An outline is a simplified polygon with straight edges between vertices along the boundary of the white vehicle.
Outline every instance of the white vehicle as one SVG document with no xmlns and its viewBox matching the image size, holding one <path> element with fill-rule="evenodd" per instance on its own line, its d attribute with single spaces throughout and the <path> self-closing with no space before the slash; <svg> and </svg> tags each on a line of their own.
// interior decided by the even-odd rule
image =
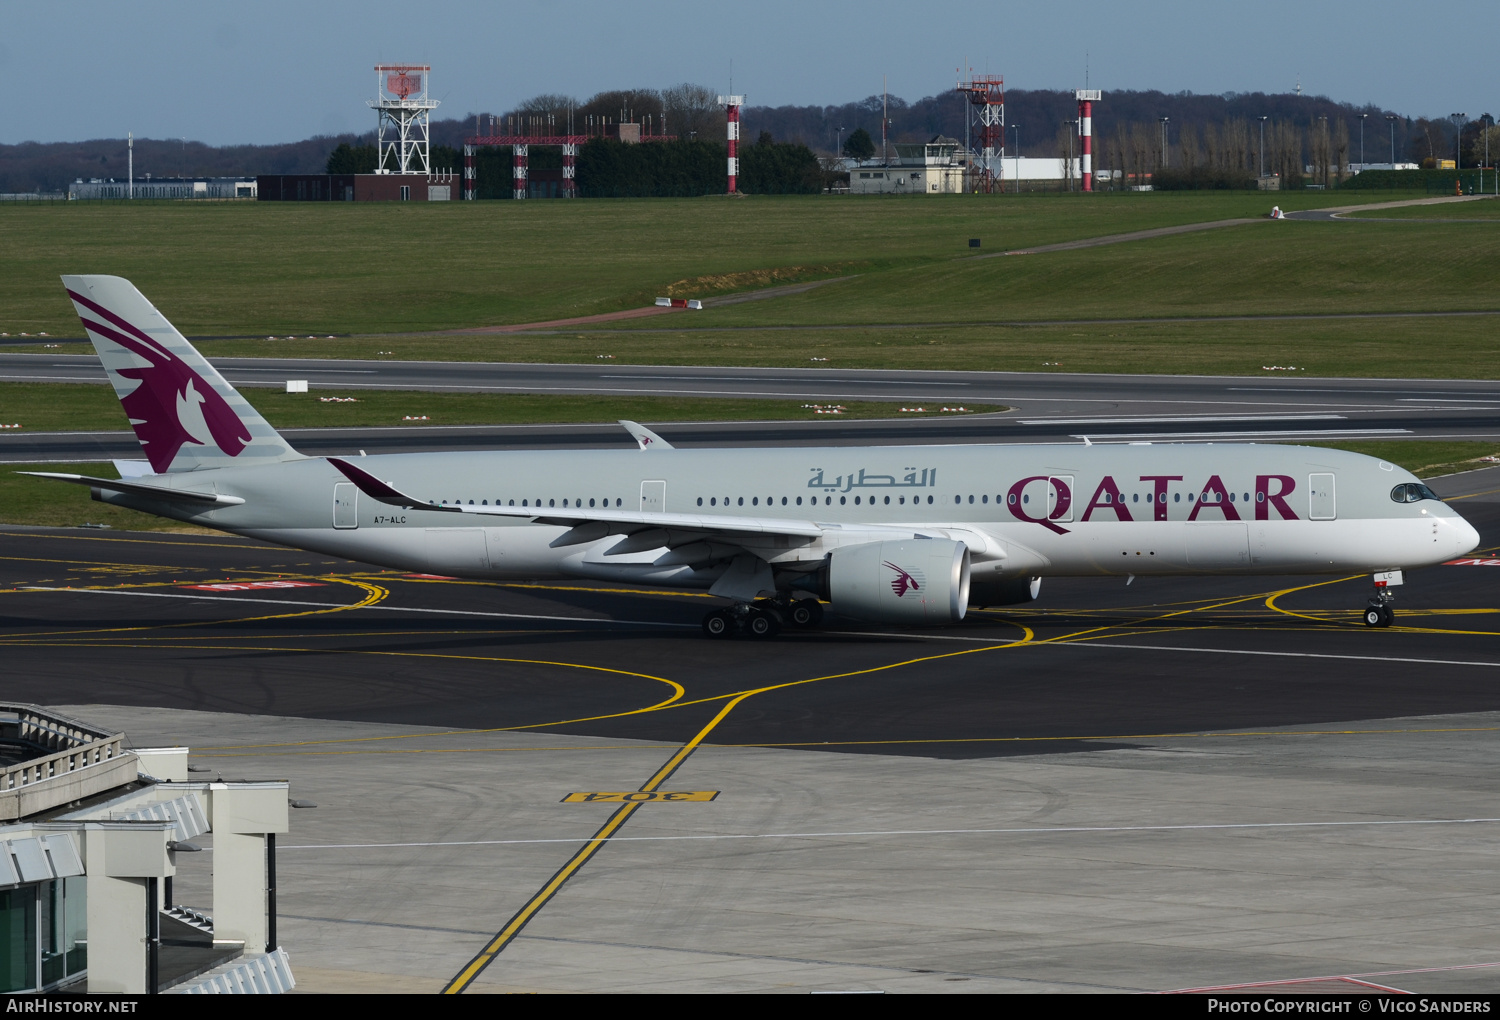
<svg viewBox="0 0 1500 1020">
<path fill-rule="evenodd" d="M 67 276 L 63 280 L 142 444 L 149 465 L 124 463 L 120 481 L 51 472 L 36 475 L 90 485 L 97 500 L 280 544 L 396 568 L 472 578 L 571 578 L 703 590 L 731 602 L 703 619 L 708 635 L 772 636 L 782 625 L 815 626 L 822 618 L 821 598 L 844 617 L 909 626 L 957 623 L 969 607 L 1030 602 L 1046 576 L 1372 573 L 1377 587 L 1364 616 L 1370 626 L 1390 625 L 1392 590 L 1403 570 L 1458 557 L 1478 545 L 1478 532 L 1409 472 L 1369 457 L 1325 449 L 1275 445 L 1004 445 L 678 450 L 639 424 L 623 423 L 637 439 L 638 451 L 424 453 L 317 459 L 297 453 L 127 280 L 109 276 Z"/>
</svg>

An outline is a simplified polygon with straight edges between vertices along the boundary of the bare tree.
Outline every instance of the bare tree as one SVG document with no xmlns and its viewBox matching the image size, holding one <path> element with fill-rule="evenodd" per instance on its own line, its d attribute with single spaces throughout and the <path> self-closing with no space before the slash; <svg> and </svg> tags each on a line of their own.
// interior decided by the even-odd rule
<svg viewBox="0 0 1500 1020">
<path fill-rule="evenodd" d="M 1186 124 L 1179 130 L 1179 158 L 1182 170 L 1188 174 L 1192 174 L 1197 168 L 1201 160 L 1201 153 L 1199 145 L 1197 132 L 1192 125 Z"/>
<path fill-rule="evenodd" d="M 1071 123 L 1065 122 L 1059 126 L 1056 138 L 1057 155 L 1063 161 L 1064 179 L 1064 186 L 1066 190 L 1073 190 L 1075 171 L 1073 158 L 1076 146 Z"/>
<path fill-rule="evenodd" d="M 685 139 L 695 137 L 707 140 L 722 137 L 725 131 L 726 119 L 724 108 L 718 105 L 716 92 L 706 87 L 689 83 L 683 83 L 663 90 L 661 97 L 668 132 Z"/>
<path fill-rule="evenodd" d="M 1210 170 L 1217 171 L 1223 169 L 1223 151 L 1219 126 L 1213 123 L 1205 125 L 1204 139 L 1205 164 Z"/>
<path fill-rule="evenodd" d="M 1333 137 L 1333 145 L 1334 167 L 1338 182 L 1342 182 L 1347 175 L 1348 165 L 1349 135 L 1347 123 L 1341 119 L 1336 124 Z"/>
</svg>

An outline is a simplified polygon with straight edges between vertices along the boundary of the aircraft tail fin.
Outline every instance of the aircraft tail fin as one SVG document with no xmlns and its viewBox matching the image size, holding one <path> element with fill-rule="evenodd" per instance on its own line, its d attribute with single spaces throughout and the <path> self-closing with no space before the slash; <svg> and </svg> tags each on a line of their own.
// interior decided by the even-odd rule
<svg viewBox="0 0 1500 1020">
<path fill-rule="evenodd" d="M 129 281 L 116 276 L 80 275 L 62 278 L 87 333 L 93 343 L 155 474 L 304 459 L 212 366 Z"/>
</svg>

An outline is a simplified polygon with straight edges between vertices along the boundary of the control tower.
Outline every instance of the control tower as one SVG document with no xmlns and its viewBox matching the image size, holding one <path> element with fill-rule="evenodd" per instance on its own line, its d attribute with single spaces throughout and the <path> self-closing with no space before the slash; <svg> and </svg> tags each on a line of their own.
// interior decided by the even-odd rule
<svg viewBox="0 0 1500 1020">
<path fill-rule="evenodd" d="M 440 103 L 428 98 L 429 65 L 377 65 L 377 98 L 367 104 L 378 113 L 377 139 L 378 151 L 377 174 L 427 174 L 431 173 L 429 120 L 430 114 Z"/>
</svg>

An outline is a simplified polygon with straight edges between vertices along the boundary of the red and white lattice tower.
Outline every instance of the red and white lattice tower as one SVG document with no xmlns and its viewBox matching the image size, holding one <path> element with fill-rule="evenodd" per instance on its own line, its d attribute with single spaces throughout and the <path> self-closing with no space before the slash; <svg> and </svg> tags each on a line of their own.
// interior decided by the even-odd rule
<svg viewBox="0 0 1500 1020">
<path fill-rule="evenodd" d="M 367 104 L 378 113 L 377 141 L 378 151 L 376 174 L 430 174 L 429 116 L 440 102 L 428 98 L 429 65 L 377 65 L 377 98 Z"/>
<path fill-rule="evenodd" d="M 737 148 L 740 135 L 740 111 L 745 101 L 745 95 L 719 95 L 718 102 L 726 107 L 728 160 L 727 169 L 727 194 L 736 194 L 738 170 Z"/>
<path fill-rule="evenodd" d="M 1003 171 L 1005 122 L 1003 76 L 973 76 L 968 81 L 959 83 L 956 90 L 967 95 L 970 105 L 970 126 L 977 126 L 978 157 L 976 161 L 977 179 L 970 182 L 969 188 L 987 193 L 994 192 Z"/>
<path fill-rule="evenodd" d="M 1101 101 L 1103 93 L 1099 90 L 1074 90 L 1078 106 L 1079 131 L 1081 140 L 1080 171 L 1083 192 L 1093 191 L 1092 139 L 1092 106 L 1094 102 Z"/>
</svg>

